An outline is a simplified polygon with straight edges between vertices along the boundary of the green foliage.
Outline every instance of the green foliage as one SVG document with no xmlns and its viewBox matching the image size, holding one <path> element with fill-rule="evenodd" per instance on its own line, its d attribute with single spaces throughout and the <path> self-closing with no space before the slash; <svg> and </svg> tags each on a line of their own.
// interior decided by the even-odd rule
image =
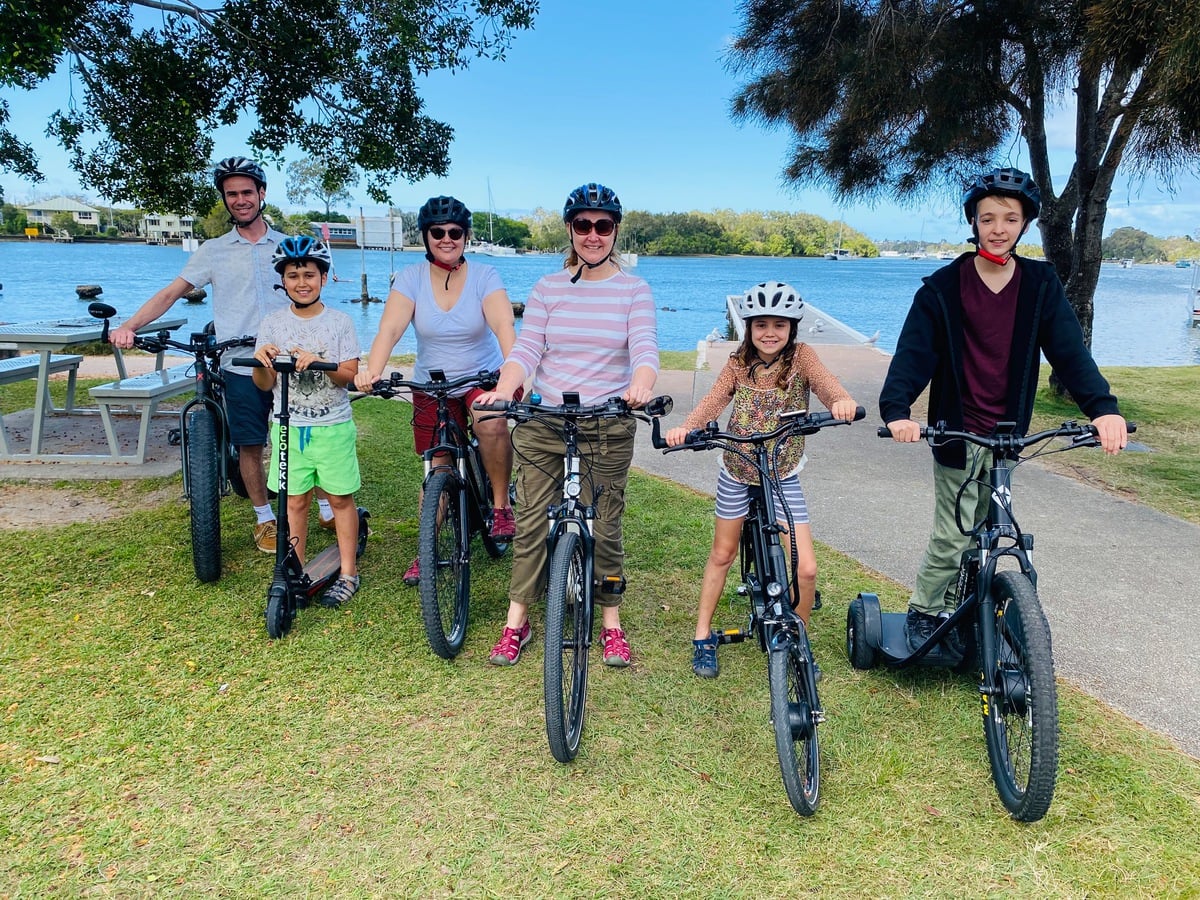
<svg viewBox="0 0 1200 900">
<path fill-rule="evenodd" d="M 85 229 L 76 221 L 71 213 L 67 211 L 61 211 L 53 214 L 49 223 L 52 230 L 57 233 L 61 233 L 76 236 L 84 233 Z"/>
<path fill-rule="evenodd" d="M 473 212 L 472 217 L 472 231 L 475 239 L 487 241 L 500 245 L 516 248 L 529 247 L 531 239 L 531 228 L 528 223 L 483 212 Z M 414 229 L 412 233 L 419 237 L 419 233 Z"/>
<path fill-rule="evenodd" d="M 348 204 L 352 198 L 347 188 L 358 181 L 356 173 L 331 170 L 329 167 L 314 159 L 292 161 L 288 166 L 286 194 L 290 203 L 303 204 L 312 196 L 322 201 L 325 207 L 325 213 L 313 216 L 314 221 L 336 221 L 330 218 L 332 205 L 339 203 Z"/>
<path fill-rule="evenodd" d="M 930 192 L 957 198 L 967 177 L 994 164 L 1010 164 L 1016 143 L 1025 143 L 1031 171 L 1042 190 L 1041 229 L 1045 254 L 1055 266 L 1089 340 L 1104 218 L 1114 178 L 1124 160 L 1138 173 L 1153 173 L 1168 182 L 1200 155 L 1200 26 L 1193 0 L 1067 0 L 1052 3 L 921 0 L 907 3 L 749 0 L 730 57 L 731 68 L 748 79 L 731 104 L 734 117 L 786 128 L 796 137 L 784 174 L 787 180 L 830 188 L 842 198 L 892 197 L 909 203 Z M 1052 178 L 1045 116 L 1067 101 L 1076 109 L 1077 152 L 1067 175 Z"/>
<path fill-rule="evenodd" d="M 350 217 L 343 213 L 331 211 L 327 212 L 323 212 L 315 210 L 309 210 L 302 214 L 310 221 L 319 222 L 321 221 L 333 223 L 349 223 L 352 221 Z"/>
<path fill-rule="evenodd" d="M 661 214 L 630 209 L 623 215 L 617 246 L 623 250 L 661 256 L 689 255 L 820 256 L 837 242 L 861 256 L 878 256 L 878 248 L 869 238 L 841 223 L 832 223 L 818 216 L 806 213 L 717 211 Z M 559 250 L 567 244 L 567 235 L 559 214 L 537 209 L 534 215 L 524 220 L 531 232 L 530 246 L 544 250 Z"/>
<path fill-rule="evenodd" d="M 152 211 L 193 212 L 209 208 L 216 194 L 209 180 L 213 160 L 243 149 L 213 147 L 213 131 L 246 118 L 254 123 L 249 143 L 261 158 L 279 162 L 286 147 L 296 147 L 324 168 L 327 188 L 343 185 L 359 170 L 369 173 L 367 191 L 377 203 L 386 200 L 386 186 L 397 177 L 412 180 L 448 172 L 452 128 L 423 114 L 415 79 L 436 69 L 463 69 L 476 57 L 502 58 L 518 30 L 531 27 L 538 0 L 369 0 L 326 0 L 286 5 L 267 0 L 231 0 L 205 5 L 152 3 L 148 0 L 103 0 L 31 1 L 3 6 L 4 41 L 0 42 L 0 87 L 31 91 L 66 62 L 78 76 L 70 107 L 50 113 L 48 133 L 64 147 L 83 184 L 116 201 L 135 201 Z M 8 130 L 8 104 L 0 98 L 0 167 L 35 181 L 42 179 L 36 149 Z"/>
<path fill-rule="evenodd" d="M 1130 227 L 1123 227 L 1115 230 L 1103 241 L 1101 247 L 1104 258 L 1128 258 L 1140 262 L 1159 261 L 1164 258 L 1162 241 L 1143 231 Z"/>
<path fill-rule="evenodd" d="M 0 229 L 4 234 L 22 234 L 28 225 L 28 219 L 25 211 L 9 203 L 4 203 L 0 209 L 0 218 L 2 222 Z"/>
</svg>

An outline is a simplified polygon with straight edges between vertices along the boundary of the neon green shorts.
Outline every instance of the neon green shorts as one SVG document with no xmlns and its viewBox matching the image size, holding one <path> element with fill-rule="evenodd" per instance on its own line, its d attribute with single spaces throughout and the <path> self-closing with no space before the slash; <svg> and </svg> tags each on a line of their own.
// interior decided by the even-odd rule
<svg viewBox="0 0 1200 900">
<path fill-rule="evenodd" d="M 289 426 L 288 485 L 289 494 L 303 494 L 317 485 L 331 495 L 351 495 L 361 487 L 361 481 L 356 449 L 357 429 L 353 420 L 333 425 L 319 426 Z M 278 422 L 271 423 L 272 460 L 267 485 L 276 492 L 279 487 L 279 451 L 280 427 Z"/>
</svg>

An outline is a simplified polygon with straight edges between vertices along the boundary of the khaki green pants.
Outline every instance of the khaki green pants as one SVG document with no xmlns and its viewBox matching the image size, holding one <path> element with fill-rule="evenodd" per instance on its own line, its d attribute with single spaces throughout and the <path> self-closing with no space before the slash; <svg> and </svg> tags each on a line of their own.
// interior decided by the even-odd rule
<svg viewBox="0 0 1200 900">
<path fill-rule="evenodd" d="M 944 466 L 934 461 L 934 516 L 933 529 L 917 576 L 916 587 L 909 605 L 921 612 L 936 616 L 943 611 L 953 612 L 961 556 L 971 542 L 970 536 L 961 533 L 956 523 L 956 499 L 963 482 L 970 478 L 974 479 L 964 490 L 961 516 L 966 527 L 982 521 L 986 515 L 990 498 L 989 474 L 991 459 L 990 453 L 968 453 L 967 468 L 959 469 Z"/>
<path fill-rule="evenodd" d="M 512 439 L 515 453 L 516 521 L 509 601 L 533 606 L 544 601 L 548 578 L 547 561 L 548 507 L 560 503 L 562 496 L 564 445 L 559 433 L 546 424 L 531 422 L 514 428 Z M 636 420 L 630 417 L 581 422 L 579 441 L 583 490 L 581 498 L 586 504 L 602 488 L 593 525 L 595 540 L 595 579 L 611 576 L 623 577 L 622 517 L 625 505 L 625 490 L 633 454 Z M 602 606 L 620 606 L 621 594 L 596 593 L 596 602 Z"/>
</svg>

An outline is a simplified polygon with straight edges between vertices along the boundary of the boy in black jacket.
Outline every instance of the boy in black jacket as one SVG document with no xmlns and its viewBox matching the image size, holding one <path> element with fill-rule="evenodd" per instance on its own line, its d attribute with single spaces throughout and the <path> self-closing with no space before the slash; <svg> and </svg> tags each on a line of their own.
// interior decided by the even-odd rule
<svg viewBox="0 0 1200 900">
<path fill-rule="evenodd" d="M 1084 344 L 1081 330 L 1052 265 L 1016 257 L 1014 248 L 1040 210 L 1040 191 L 1028 174 L 1007 167 L 978 175 L 963 195 L 963 206 L 978 251 L 961 257 L 924 279 L 906 319 L 879 398 L 880 413 L 897 442 L 918 442 L 920 427 L 911 417 L 911 405 L 926 387 L 930 387 L 928 422 L 980 434 L 990 434 L 998 421 L 1015 422 L 1021 435 L 1028 431 L 1043 353 L 1081 410 L 1092 420 L 1105 453 L 1117 453 L 1127 444 L 1126 424 L 1109 387 Z M 964 493 L 965 511 L 981 521 L 989 500 L 984 453 L 969 458 L 963 441 L 934 447 L 934 526 L 905 621 L 909 648 L 918 649 L 953 609 L 955 581 L 961 554 L 970 540 L 956 527 L 955 499 L 964 480 L 975 479 Z"/>
</svg>

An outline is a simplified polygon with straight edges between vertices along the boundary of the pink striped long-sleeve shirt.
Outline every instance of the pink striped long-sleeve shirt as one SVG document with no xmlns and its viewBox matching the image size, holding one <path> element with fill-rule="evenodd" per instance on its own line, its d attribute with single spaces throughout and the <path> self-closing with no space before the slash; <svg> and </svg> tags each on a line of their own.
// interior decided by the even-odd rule
<svg viewBox="0 0 1200 900">
<path fill-rule="evenodd" d="M 634 370 L 645 365 L 659 371 L 655 307 L 651 291 L 645 280 L 622 272 L 602 281 L 570 281 L 572 272 L 565 270 L 541 278 L 530 292 L 518 337 L 507 361 L 519 364 L 528 376 L 533 375 L 533 389 L 549 404 L 561 404 L 563 391 L 577 391 L 583 404 L 595 404 L 628 391 Z"/>
</svg>

